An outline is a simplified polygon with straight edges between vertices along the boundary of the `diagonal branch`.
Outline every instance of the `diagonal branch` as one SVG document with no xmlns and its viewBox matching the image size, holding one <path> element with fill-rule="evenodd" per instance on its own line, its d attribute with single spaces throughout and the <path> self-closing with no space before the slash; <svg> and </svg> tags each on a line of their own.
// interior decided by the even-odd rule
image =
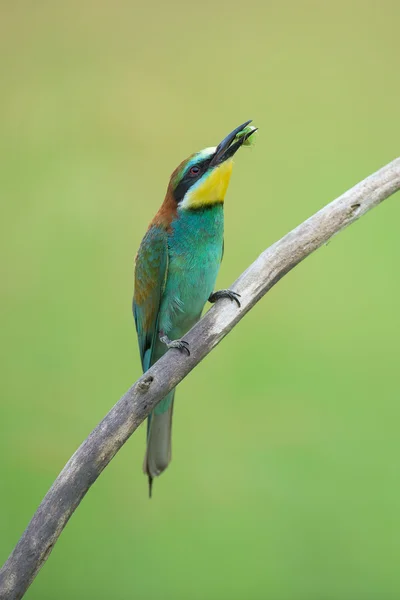
<svg viewBox="0 0 400 600">
<path fill-rule="evenodd" d="M 90 487 L 122 446 L 162 398 L 186 376 L 229 332 L 270 288 L 300 262 L 336 234 L 352 223 L 372 208 L 400 189 L 400 158 L 397 158 L 326 206 L 262 253 L 254 263 L 240 276 L 232 287 L 241 294 L 241 309 L 228 300 L 218 301 L 184 338 L 190 343 L 191 355 L 187 357 L 174 350 L 168 352 L 128 390 L 72 456 L 49 490 L 9 558 L 0 571 L 0 600 L 16 600 L 21 598 L 47 558 L 66 524 Z"/>
</svg>

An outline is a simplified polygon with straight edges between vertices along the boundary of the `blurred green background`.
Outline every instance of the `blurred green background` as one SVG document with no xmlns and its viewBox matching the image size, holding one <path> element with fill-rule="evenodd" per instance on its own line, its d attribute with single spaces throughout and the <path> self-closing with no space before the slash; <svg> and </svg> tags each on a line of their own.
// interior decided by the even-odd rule
<svg viewBox="0 0 400 600">
<path fill-rule="evenodd" d="M 49 486 L 79 444 L 141 372 L 131 309 L 133 261 L 143 233 L 162 200 L 171 170 L 190 153 L 217 142 L 233 128 L 250 117 L 260 129 L 257 147 L 239 153 L 226 202 L 225 256 L 218 284 L 226 287 L 269 245 L 347 188 L 399 155 L 399 2 L 393 2 L 181 2 L 3 2 L 0 7 L 1 251 L 0 563 L 6 559 Z M 399 196 L 369 214 L 287 275 L 229 336 L 179 387 L 174 420 L 173 463 L 155 485 L 153 501 L 148 501 L 146 480 L 141 472 L 145 432 L 143 426 L 122 449 L 85 498 L 26 597 L 31 599 L 164 599 L 383 600 L 400 597 L 399 363 L 398 358 L 400 281 Z"/>
</svg>

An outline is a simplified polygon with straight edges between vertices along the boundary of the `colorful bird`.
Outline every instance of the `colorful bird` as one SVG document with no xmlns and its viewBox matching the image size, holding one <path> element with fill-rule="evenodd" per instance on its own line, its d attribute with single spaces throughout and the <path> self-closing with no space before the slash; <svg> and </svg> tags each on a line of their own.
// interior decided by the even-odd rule
<svg viewBox="0 0 400 600">
<path fill-rule="evenodd" d="M 229 298 L 240 306 L 239 294 L 230 290 L 213 291 L 223 254 L 223 205 L 232 170 L 233 156 L 242 145 L 249 145 L 248 138 L 257 130 L 247 122 L 233 130 L 217 147 L 207 148 L 192 155 L 180 164 L 172 174 L 164 201 L 151 223 L 142 241 L 136 257 L 135 282 L 133 309 L 143 370 L 148 370 L 169 348 L 176 348 L 190 355 L 188 343 L 182 338 L 200 318 L 204 306 L 207 301 L 212 303 L 221 298 Z M 157 406 L 148 418 L 147 435 L 147 446 L 143 468 L 148 477 L 150 498 L 153 479 L 166 469 L 171 459 L 171 430 L 175 389 L 172 390 Z"/>
</svg>

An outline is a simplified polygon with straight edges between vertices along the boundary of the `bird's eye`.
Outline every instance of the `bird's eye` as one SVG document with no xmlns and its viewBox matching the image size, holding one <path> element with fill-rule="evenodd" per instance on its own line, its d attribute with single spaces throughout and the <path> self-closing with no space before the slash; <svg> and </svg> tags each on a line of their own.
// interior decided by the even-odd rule
<svg viewBox="0 0 400 600">
<path fill-rule="evenodd" d="M 194 177 L 198 175 L 200 172 L 200 167 L 196 166 L 192 166 L 189 172 L 190 176 Z"/>
</svg>

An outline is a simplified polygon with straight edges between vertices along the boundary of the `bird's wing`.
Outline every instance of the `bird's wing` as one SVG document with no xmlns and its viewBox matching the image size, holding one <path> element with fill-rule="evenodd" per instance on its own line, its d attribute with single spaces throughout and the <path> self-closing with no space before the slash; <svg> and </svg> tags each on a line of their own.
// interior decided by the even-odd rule
<svg viewBox="0 0 400 600">
<path fill-rule="evenodd" d="M 136 259 L 135 278 L 135 288 L 133 302 L 133 310 L 139 342 L 139 348 L 144 372 L 150 367 L 152 350 L 154 345 L 154 340 L 158 333 L 158 319 L 160 304 L 166 281 L 168 269 L 168 256 L 167 233 L 165 229 L 156 225 L 152 225 L 147 232 L 141 243 Z"/>
</svg>

